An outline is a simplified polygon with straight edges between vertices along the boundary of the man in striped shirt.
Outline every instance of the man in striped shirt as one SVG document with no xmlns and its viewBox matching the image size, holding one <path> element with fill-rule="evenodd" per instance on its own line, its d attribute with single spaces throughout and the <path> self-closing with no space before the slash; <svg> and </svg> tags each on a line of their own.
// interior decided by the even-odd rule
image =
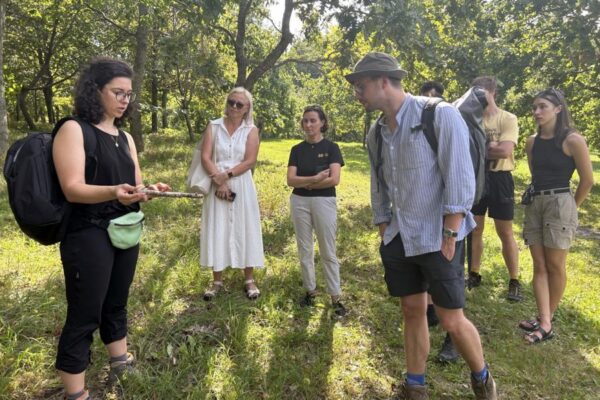
<svg viewBox="0 0 600 400">
<path fill-rule="evenodd" d="M 475 180 L 469 152 L 468 128 L 457 110 L 443 101 L 436 107 L 434 124 L 438 138 L 437 155 L 429 145 L 420 125 L 422 110 L 428 99 L 424 97 L 414 97 L 402 89 L 401 79 L 406 75 L 395 59 L 385 53 L 373 52 L 364 56 L 346 78 L 354 87 L 355 95 L 367 111 L 381 110 L 384 116 L 370 128 L 367 140 L 371 165 L 371 200 L 374 218 L 382 239 L 380 250 L 385 272 L 385 279 L 390 295 L 401 298 L 403 317 L 407 375 L 401 387 L 400 399 L 428 399 L 425 383 L 425 368 L 430 346 L 426 316 L 427 292 L 431 294 L 441 325 L 451 336 L 454 343 L 472 371 L 471 382 L 477 399 L 497 399 L 496 386 L 484 360 L 480 338 L 477 329 L 463 314 L 464 300 L 463 238 L 476 226 L 470 209 L 474 196 Z"/>
</svg>

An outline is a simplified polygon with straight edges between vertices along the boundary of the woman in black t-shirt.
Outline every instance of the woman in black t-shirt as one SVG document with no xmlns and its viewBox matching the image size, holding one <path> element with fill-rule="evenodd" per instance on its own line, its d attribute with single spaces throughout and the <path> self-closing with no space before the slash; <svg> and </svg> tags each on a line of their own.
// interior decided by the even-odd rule
<svg viewBox="0 0 600 400">
<path fill-rule="evenodd" d="M 526 150 L 533 183 L 533 201 L 526 206 L 523 230 L 523 236 L 530 249 L 533 261 L 533 287 L 539 316 L 519 322 L 519 327 L 528 332 L 524 338 L 531 344 L 544 341 L 553 337 L 552 319 L 566 287 L 566 258 L 578 223 L 577 210 L 589 193 L 593 184 L 593 172 L 587 145 L 584 137 L 573 128 L 564 95 L 558 89 L 550 88 L 537 93 L 533 101 L 533 116 L 538 127 L 536 134 L 529 137 L 526 143 Z M 579 182 L 574 196 L 571 192 L 570 185 L 571 176 L 576 169 L 579 174 Z"/>
<path fill-rule="evenodd" d="M 342 316 L 347 312 L 340 300 L 341 293 L 339 267 L 336 250 L 337 211 L 335 186 L 339 183 L 341 168 L 344 164 L 342 156 L 338 145 L 324 138 L 323 133 L 328 129 L 327 118 L 320 105 L 313 105 L 305 108 L 301 122 L 301 126 L 305 134 L 305 140 L 292 148 L 288 164 L 287 183 L 294 188 L 290 201 L 291 213 L 295 231 L 304 285 L 307 293 L 301 301 L 302 306 L 314 305 L 314 299 L 317 294 L 314 263 L 314 252 L 313 229 L 319 243 L 319 250 L 326 280 L 327 290 L 331 298 L 335 315 Z"/>
</svg>

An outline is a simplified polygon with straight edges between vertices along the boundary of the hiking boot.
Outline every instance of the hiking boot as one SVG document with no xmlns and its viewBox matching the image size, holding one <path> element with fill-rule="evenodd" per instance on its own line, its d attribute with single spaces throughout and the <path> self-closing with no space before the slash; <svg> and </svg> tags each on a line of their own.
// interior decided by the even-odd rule
<svg viewBox="0 0 600 400">
<path fill-rule="evenodd" d="M 399 388 L 398 394 L 392 400 L 428 400 L 429 398 L 427 392 L 427 387 L 420 385 L 408 385 L 404 381 Z"/>
<path fill-rule="evenodd" d="M 314 306 L 315 300 L 315 295 L 308 292 L 307 292 L 305 296 L 299 301 L 299 305 L 302 307 L 309 307 Z"/>
<path fill-rule="evenodd" d="M 481 382 L 477 381 L 471 377 L 471 384 L 476 400 L 498 400 L 496 385 L 494 380 L 490 372 L 488 370 L 488 376 L 485 382 Z"/>
<path fill-rule="evenodd" d="M 482 278 L 480 274 L 476 272 L 469 271 L 468 276 L 466 280 L 466 285 L 468 289 L 471 289 L 480 286 Z"/>
<path fill-rule="evenodd" d="M 511 301 L 519 302 L 523 300 L 523 297 L 521 293 L 521 287 L 520 283 L 518 279 L 510 279 L 508 288 L 507 299 Z"/>
<path fill-rule="evenodd" d="M 340 301 L 339 301 L 332 303 L 333 311 L 335 316 L 338 317 L 343 317 L 347 314 L 347 310 L 346 309 Z"/>
<path fill-rule="evenodd" d="M 453 363 L 457 361 L 460 356 L 459 352 L 458 352 L 453 343 L 449 334 L 447 332 L 444 342 L 440 351 L 437 356 L 437 360 L 442 363 Z"/>
<path fill-rule="evenodd" d="M 429 304 L 427 308 L 427 319 L 428 327 L 430 328 L 435 326 L 439 324 L 439 320 L 435 311 L 434 305 L 430 304 Z"/>
</svg>

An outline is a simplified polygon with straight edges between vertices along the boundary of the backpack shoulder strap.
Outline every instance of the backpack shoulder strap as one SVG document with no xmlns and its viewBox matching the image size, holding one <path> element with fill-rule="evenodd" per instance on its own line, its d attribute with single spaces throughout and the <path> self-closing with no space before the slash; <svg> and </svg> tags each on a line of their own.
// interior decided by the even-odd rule
<svg viewBox="0 0 600 400">
<path fill-rule="evenodd" d="M 429 98 L 422 111 L 421 118 L 421 126 L 428 142 L 434 153 L 437 154 L 438 148 L 438 141 L 434 126 L 435 110 L 437 106 L 442 100 L 441 98 L 433 97 Z"/>
<path fill-rule="evenodd" d="M 97 159 L 96 154 L 97 140 L 96 133 L 93 126 L 88 122 L 73 116 L 63 118 L 57 122 L 52 132 L 52 137 L 54 138 L 64 123 L 70 120 L 74 120 L 81 126 L 83 135 L 84 148 L 86 156 L 85 175 L 87 182 L 93 182 L 96 176 L 97 170 Z"/>
<path fill-rule="evenodd" d="M 96 134 L 91 124 L 77 117 L 72 116 L 68 116 L 63 118 L 57 122 L 52 132 L 52 137 L 54 138 L 64 123 L 71 120 L 78 122 L 82 129 L 83 134 L 84 146 L 86 156 L 94 156 L 97 144 Z"/>
<path fill-rule="evenodd" d="M 384 117 L 382 113 L 377 119 L 375 123 L 375 138 L 377 146 L 377 150 L 376 157 L 377 155 L 377 160 L 376 160 L 378 164 L 382 164 L 383 161 L 382 156 L 382 127 L 380 123 Z"/>
<path fill-rule="evenodd" d="M 382 135 L 382 127 L 380 123 L 384 116 L 382 113 L 377 119 L 375 123 L 375 138 L 377 149 L 376 148 L 375 171 L 377 179 L 377 190 L 379 193 L 379 187 L 380 183 L 379 181 L 380 175 L 380 171 L 383 164 L 382 149 L 382 144 L 383 140 Z"/>
</svg>

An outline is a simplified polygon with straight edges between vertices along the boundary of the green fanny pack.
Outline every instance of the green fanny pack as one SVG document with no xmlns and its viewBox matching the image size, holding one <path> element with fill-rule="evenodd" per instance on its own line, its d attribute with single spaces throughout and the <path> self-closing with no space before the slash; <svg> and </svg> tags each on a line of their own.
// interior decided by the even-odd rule
<svg viewBox="0 0 600 400">
<path fill-rule="evenodd" d="M 139 244 L 141 234 L 143 229 L 143 222 L 145 217 L 142 211 L 138 211 L 136 212 L 131 212 L 120 217 L 110 220 L 107 230 L 110 239 L 113 246 L 120 249 L 127 249 Z"/>
</svg>

